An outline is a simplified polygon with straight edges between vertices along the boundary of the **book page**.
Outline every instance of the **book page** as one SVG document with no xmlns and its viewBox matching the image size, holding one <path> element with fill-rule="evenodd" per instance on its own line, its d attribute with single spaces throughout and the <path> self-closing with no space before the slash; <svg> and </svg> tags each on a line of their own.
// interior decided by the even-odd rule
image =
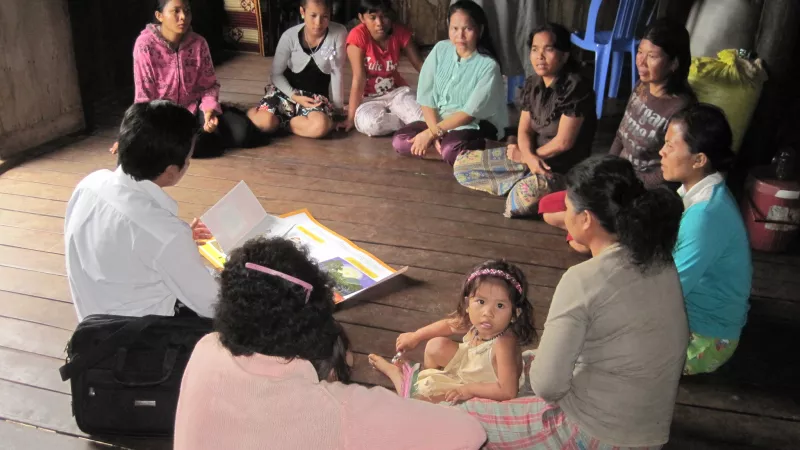
<svg viewBox="0 0 800 450">
<path fill-rule="evenodd" d="M 236 226 L 236 232 L 230 232 L 226 229 L 221 230 L 223 239 L 217 238 L 217 230 L 208 226 L 216 238 L 199 247 L 200 252 L 217 270 L 222 270 L 228 257 L 226 252 L 243 243 L 246 239 L 260 235 L 267 237 L 282 237 L 308 249 L 309 254 L 334 281 L 335 302 L 340 303 L 406 271 L 407 267 L 397 271 L 343 237 L 316 221 L 306 209 L 277 217 L 266 214 L 255 199 L 264 217 L 250 229 L 242 231 L 236 219 L 242 207 L 252 202 L 244 199 L 248 194 L 255 198 L 248 188 L 241 196 L 226 197 L 223 201 L 233 197 L 236 202 L 232 207 L 230 204 L 216 205 L 202 218 L 210 217 L 216 227 Z M 251 223 L 259 216 L 249 213 L 249 220 Z"/>
<path fill-rule="evenodd" d="M 336 285 L 335 291 L 341 296 L 341 300 L 346 300 L 359 293 L 383 281 L 394 274 L 395 270 L 364 250 L 356 246 L 350 241 L 317 222 L 306 210 L 282 216 L 285 223 L 294 225 L 284 237 L 296 243 L 308 247 L 310 256 L 333 278 Z"/>
</svg>

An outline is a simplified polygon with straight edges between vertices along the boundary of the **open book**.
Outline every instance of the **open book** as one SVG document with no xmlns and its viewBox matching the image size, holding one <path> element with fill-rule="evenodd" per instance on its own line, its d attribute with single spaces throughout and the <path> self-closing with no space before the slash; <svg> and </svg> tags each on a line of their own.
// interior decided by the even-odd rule
<svg viewBox="0 0 800 450">
<path fill-rule="evenodd" d="M 202 254 L 216 269 L 221 270 L 227 260 L 227 253 L 250 239 L 258 236 L 283 237 L 308 248 L 309 254 L 334 281 L 335 303 L 339 303 L 354 297 L 373 287 L 405 272 L 408 267 L 395 270 L 343 237 L 316 221 L 306 209 L 279 216 L 268 215 L 248 186 L 242 181 L 204 214 L 201 218 L 215 237 L 198 248 Z"/>
</svg>

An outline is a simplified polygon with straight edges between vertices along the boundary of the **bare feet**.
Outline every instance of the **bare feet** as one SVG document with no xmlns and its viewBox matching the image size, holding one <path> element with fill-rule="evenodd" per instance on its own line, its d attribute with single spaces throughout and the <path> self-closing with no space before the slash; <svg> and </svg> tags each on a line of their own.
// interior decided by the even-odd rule
<svg viewBox="0 0 800 450">
<path fill-rule="evenodd" d="M 398 394 L 402 392 L 402 379 L 403 377 L 402 370 L 379 355 L 371 354 L 368 357 L 369 363 L 376 369 L 388 377 L 394 385 L 395 389 Z"/>
</svg>

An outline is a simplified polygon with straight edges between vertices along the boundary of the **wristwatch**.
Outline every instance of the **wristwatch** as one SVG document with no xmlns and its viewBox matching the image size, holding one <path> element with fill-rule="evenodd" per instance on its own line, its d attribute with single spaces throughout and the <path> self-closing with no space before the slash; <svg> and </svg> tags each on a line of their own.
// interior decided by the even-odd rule
<svg viewBox="0 0 800 450">
<path fill-rule="evenodd" d="M 442 139 L 445 135 L 446 134 L 446 130 L 444 130 L 441 128 L 437 126 L 436 129 L 435 137 L 438 139 Z"/>
</svg>

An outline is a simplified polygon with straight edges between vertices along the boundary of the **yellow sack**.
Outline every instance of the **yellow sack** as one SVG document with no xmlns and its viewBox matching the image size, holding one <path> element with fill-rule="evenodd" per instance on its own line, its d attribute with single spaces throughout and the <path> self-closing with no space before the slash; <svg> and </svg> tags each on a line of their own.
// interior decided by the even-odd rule
<svg viewBox="0 0 800 450">
<path fill-rule="evenodd" d="M 700 102 L 712 104 L 722 109 L 726 115 L 733 132 L 733 151 L 737 153 L 759 99 L 763 84 L 768 78 L 760 59 L 753 61 L 738 57 L 737 50 L 727 49 L 718 53 L 717 58 L 703 57 L 693 58 L 688 79 Z"/>
</svg>

